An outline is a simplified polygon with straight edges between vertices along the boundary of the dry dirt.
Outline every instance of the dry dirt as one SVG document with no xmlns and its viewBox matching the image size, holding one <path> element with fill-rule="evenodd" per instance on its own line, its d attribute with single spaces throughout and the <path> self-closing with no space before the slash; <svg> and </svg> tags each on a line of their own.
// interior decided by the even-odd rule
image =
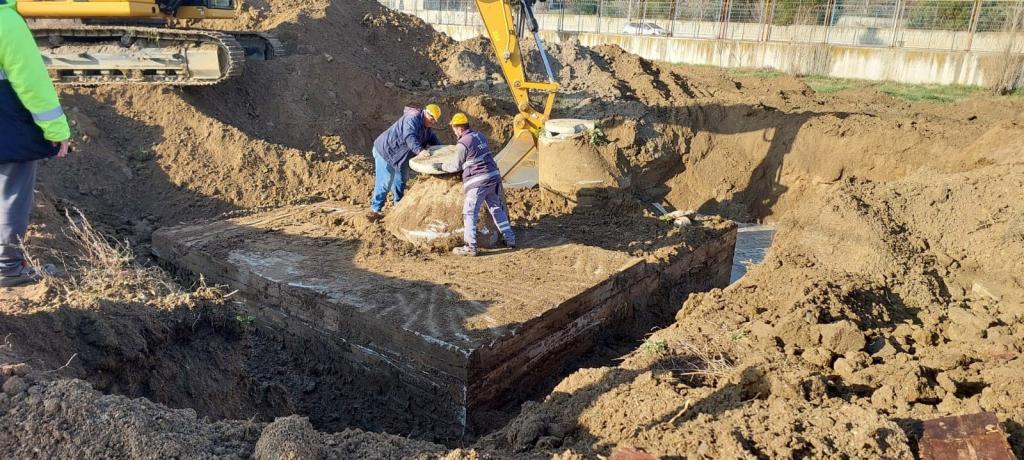
<svg viewBox="0 0 1024 460">
<path fill-rule="evenodd" d="M 242 19 L 216 27 L 275 31 L 291 52 L 279 61 L 249 64 L 243 78 L 210 89 L 96 88 L 62 92 L 77 132 L 75 157 L 45 164 L 40 177 L 41 202 L 30 242 L 44 259 L 68 266 L 64 279 L 0 295 L 0 431 L 0 447 L 12 457 L 244 458 L 593 458 L 627 445 L 659 455 L 695 458 L 914 458 L 915 423 L 944 415 L 996 411 L 1019 457 L 1024 453 L 1024 228 L 1024 100 L 979 96 L 956 104 L 909 103 L 869 89 L 824 96 L 793 77 L 738 76 L 721 70 L 651 63 L 611 45 L 589 49 L 569 40 L 552 48 L 564 89 L 556 117 L 597 119 L 612 142 L 618 181 L 636 201 L 615 214 L 546 208 L 538 190 L 508 192 L 515 227 L 563 231 L 572 241 L 652 257 L 682 231 L 654 220 L 648 203 L 779 225 L 769 258 L 729 288 L 694 295 L 680 305 L 676 322 L 656 332 L 621 361 L 569 374 L 547 397 L 526 403 L 507 425 L 456 450 L 427 442 L 418 432 L 381 433 L 373 417 L 340 416 L 329 409 L 333 395 L 369 390 L 335 361 L 332 345 L 269 333 L 254 326 L 231 294 L 199 286 L 181 286 L 149 260 L 148 245 L 154 228 L 319 199 L 365 205 L 372 182 L 371 140 L 407 105 L 439 100 L 446 113 L 465 110 L 496 143 L 508 137 L 513 109 L 482 39 L 457 44 L 415 19 L 384 10 L 375 1 L 247 1 Z M 103 235 L 132 244 L 127 258 L 99 270 L 61 211 L 80 208 Z M 352 224 L 371 239 L 364 248 L 379 260 L 423 254 L 368 220 Z"/>
</svg>

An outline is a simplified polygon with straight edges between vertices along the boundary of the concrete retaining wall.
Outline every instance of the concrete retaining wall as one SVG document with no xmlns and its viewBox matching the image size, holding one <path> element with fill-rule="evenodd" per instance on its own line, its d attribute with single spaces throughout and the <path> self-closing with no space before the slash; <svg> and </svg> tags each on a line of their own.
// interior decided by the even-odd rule
<svg viewBox="0 0 1024 460">
<path fill-rule="evenodd" d="M 1002 81 L 1005 73 L 1009 71 L 1015 87 L 1024 86 L 1024 69 L 1019 60 L 1007 59 L 1007 54 L 998 52 L 956 51 L 848 46 L 819 43 L 812 44 L 734 40 L 639 36 L 615 34 L 576 33 L 544 31 L 540 34 L 545 41 L 554 42 L 575 38 L 585 45 L 614 44 L 648 59 L 666 62 L 717 66 L 731 68 L 766 68 L 794 74 L 821 75 L 843 78 L 893 81 L 906 83 L 993 86 Z M 460 40 L 479 36 L 482 30 L 476 26 L 433 25 L 436 29 Z"/>
</svg>

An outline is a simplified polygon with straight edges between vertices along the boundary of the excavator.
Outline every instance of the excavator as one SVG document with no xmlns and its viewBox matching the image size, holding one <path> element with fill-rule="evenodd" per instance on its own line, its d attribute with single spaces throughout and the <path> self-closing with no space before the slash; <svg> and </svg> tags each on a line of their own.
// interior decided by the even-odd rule
<svg viewBox="0 0 1024 460">
<path fill-rule="evenodd" d="M 270 60 L 283 54 L 283 45 L 270 34 L 246 32 L 228 32 L 167 27 L 167 23 L 176 21 L 231 19 L 237 15 L 236 0 L 18 0 L 15 7 L 25 19 L 36 19 L 29 23 L 51 75 L 57 85 L 138 84 L 158 84 L 182 86 L 213 85 L 241 74 L 245 60 Z"/>
<path fill-rule="evenodd" d="M 17 0 L 16 7 L 22 16 L 32 20 L 31 28 L 52 77 L 58 85 L 155 84 L 182 86 L 213 85 L 241 74 L 245 60 L 270 60 L 283 55 L 283 45 L 270 34 L 251 32 L 230 32 L 171 27 L 192 20 L 232 19 L 237 15 L 237 0 Z M 549 118 L 559 86 L 555 81 L 550 63 L 538 33 L 538 24 L 532 8 L 537 0 L 475 0 L 498 61 L 517 107 L 513 137 L 495 159 L 506 180 L 512 187 L 536 185 L 536 153 L 537 137 Z M 548 81 L 528 80 L 520 39 L 528 30 L 532 34 L 540 52 Z M 536 92 L 547 93 L 538 109 L 531 97 Z"/>
</svg>

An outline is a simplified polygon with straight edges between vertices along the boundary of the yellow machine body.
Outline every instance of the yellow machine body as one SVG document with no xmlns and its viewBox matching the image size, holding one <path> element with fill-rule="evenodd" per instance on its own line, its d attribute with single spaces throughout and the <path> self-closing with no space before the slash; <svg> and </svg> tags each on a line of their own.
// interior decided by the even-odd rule
<svg viewBox="0 0 1024 460">
<path fill-rule="evenodd" d="M 155 0 L 20 0 L 17 4 L 17 9 L 22 16 L 28 18 L 55 18 L 74 19 L 97 18 L 121 18 L 154 19 L 170 18 L 181 19 L 230 19 L 236 16 L 235 8 L 226 2 L 225 8 L 214 8 L 191 6 L 182 6 L 172 15 L 167 15 L 161 12 Z"/>
</svg>

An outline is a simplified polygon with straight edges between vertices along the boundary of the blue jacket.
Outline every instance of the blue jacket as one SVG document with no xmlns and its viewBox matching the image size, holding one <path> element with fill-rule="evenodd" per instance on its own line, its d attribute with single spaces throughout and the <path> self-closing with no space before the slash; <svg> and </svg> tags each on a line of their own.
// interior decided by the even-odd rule
<svg viewBox="0 0 1024 460">
<path fill-rule="evenodd" d="M 57 150 L 52 143 L 70 139 L 70 130 L 56 93 L 30 30 L 15 9 L 15 0 L 0 0 L 0 163 L 22 162 L 41 159 L 55 155 Z"/>
<path fill-rule="evenodd" d="M 385 159 L 388 163 L 397 168 L 402 168 L 411 158 L 425 148 L 434 145 L 441 145 L 440 141 L 430 128 L 425 127 L 423 110 L 418 108 L 406 107 L 402 116 L 390 127 L 376 138 L 374 145 L 374 150 Z"/>
</svg>

